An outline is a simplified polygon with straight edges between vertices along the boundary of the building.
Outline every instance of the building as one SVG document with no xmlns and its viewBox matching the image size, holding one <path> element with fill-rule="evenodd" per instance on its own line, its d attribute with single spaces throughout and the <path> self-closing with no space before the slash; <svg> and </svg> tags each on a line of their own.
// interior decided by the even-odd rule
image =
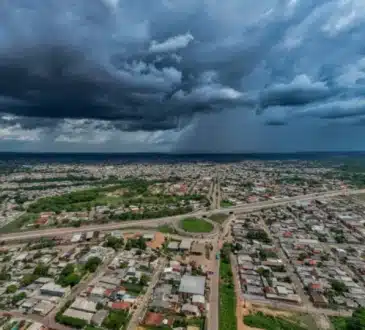
<svg viewBox="0 0 365 330">
<path fill-rule="evenodd" d="M 88 241 L 92 240 L 94 236 L 94 232 L 92 231 L 88 231 L 90 232 L 87 232 L 85 237 L 87 241 Z"/>
<path fill-rule="evenodd" d="M 99 326 L 103 323 L 104 320 L 107 316 L 109 312 L 106 310 L 102 310 L 104 309 L 97 311 L 94 315 L 91 320 L 91 323 L 96 325 Z"/>
<path fill-rule="evenodd" d="M 186 315 L 192 315 L 196 317 L 199 317 L 201 314 L 198 307 L 194 305 L 190 304 L 184 304 L 181 309 L 181 312 L 185 314 Z"/>
<path fill-rule="evenodd" d="M 70 307 L 70 308 L 81 311 L 86 312 L 95 313 L 96 311 L 96 303 L 83 298 L 77 297 Z"/>
<path fill-rule="evenodd" d="M 200 295 L 204 295 L 205 289 L 205 284 L 206 278 L 202 276 L 196 276 L 184 275 L 181 280 L 179 288 L 179 293 L 185 295 L 183 296 Z"/>
<path fill-rule="evenodd" d="M 49 282 L 49 283 L 44 284 L 40 289 L 41 294 L 50 296 L 63 297 L 68 294 L 69 294 L 70 290 L 70 288 L 68 287 L 64 288 L 61 286 L 53 282 Z"/>
<path fill-rule="evenodd" d="M 183 251 L 190 251 L 192 245 L 192 241 L 188 239 L 183 239 L 180 244 L 179 249 Z"/>
<path fill-rule="evenodd" d="M 82 234 L 80 233 L 76 233 L 72 236 L 71 243 L 76 243 L 80 241 L 82 237 Z"/>
<path fill-rule="evenodd" d="M 38 314 L 42 316 L 45 316 L 54 309 L 55 305 L 52 303 L 48 301 L 41 301 L 34 307 L 33 312 L 36 314 Z"/>
<path fill-rule="evenodd" d="M 173 241 L 168 244 L 168 249 L 170 250 L 177 251 L 179 248 L 179 242 Z"/>
<path fill-rule="evenodd" d="M 310 295 L 313 302 L 313 304 L 315 307 L 326 308 L 328 305 L 328 301 L 324 295 L 316 292 L 311 292 Z"/>
<path fill-rule="evenodd" d="M 88 323 L 90 323 L 94 315 L 93 313 L 85 312 L 69 308 L 62 314 L 65 316 L 84 320 Z"/>
</svg>

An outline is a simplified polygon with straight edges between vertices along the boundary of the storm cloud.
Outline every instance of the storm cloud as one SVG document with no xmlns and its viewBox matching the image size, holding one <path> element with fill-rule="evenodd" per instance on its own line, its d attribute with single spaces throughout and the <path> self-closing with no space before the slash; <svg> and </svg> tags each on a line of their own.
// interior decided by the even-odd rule
<svg viewBox="0 0 365 330">
<path fill-rule="evenodd" d="M 36 141 L 42 149 L 46 140 L 55 143 L 102 143 L 112 141 L 118 151 L 118 141 L 138 141 L 147 145 L 169 146 L 174 150 L 190 150 L 191 145 L 202 150 L 229 151 L 233 142 L 237 145 L 232 149 L 249 150 L 253 145 L 249 140 L 252 135 L 246 128 L 249 122 L 263 141 L 272 134 L 284 137 L 291 134 L 291 127 L 299 127 L 309 134 L 320 137 L 317 132 L 335 121 L 341 124 L 341 133 L 354 127 L 353 123 L 362 123 L 365 109 L 362 97 L 365 91 L 365 48 L 362 43 L 365 32 L 365 3 L 361 0 L 263 0 L 255 3 L 243 0 L 214 1 L 178 0 L 135 1 L 117 0 L 4 0 L 0 9 L 0 121 L 0 140 Z M 327 135 L 320 138 L 330 143 L 335 128 L 325 130 Z M 213 133 L 232 137 L 228 139 L 212 138 Z"/>
</svg>

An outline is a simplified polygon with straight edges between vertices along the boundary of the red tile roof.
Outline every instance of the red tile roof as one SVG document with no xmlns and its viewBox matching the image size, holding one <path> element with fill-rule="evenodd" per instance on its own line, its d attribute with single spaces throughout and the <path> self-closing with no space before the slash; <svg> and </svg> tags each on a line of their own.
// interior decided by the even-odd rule
<svg viewBox="0 0 365 330">
<path fill-rule="evenodd" d="M 123 310 L 129 309 L 131 304 L 127 302 L 114 302 L 111 307 L 112 309 Z"/>
<path fill-rule="evenodd" d="M 158 326 L 162 325 L 165 318 L 166 318 L 165 315 L 158 313 L 156 313 L 148 312 L 145 318 L 144 323 L 145 325 L 154 326 Z M 170 325 L 174 322 L 173 321 L 172 319 L 168 319 L 168 325 Z"/>
</svg>

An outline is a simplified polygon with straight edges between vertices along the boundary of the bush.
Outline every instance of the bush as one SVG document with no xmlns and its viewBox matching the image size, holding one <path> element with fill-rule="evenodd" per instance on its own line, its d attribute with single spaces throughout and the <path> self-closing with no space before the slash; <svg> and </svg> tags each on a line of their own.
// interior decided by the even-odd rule
<svg viewBox="0 0 365 330">
<path fill-rule="evenodd" d="M 6 288 L 6 293 L 10 294 L 11 293 L 15 293 L 17 290 L 18 289 L 16 285 L 11 285 Z"/>
<path fill-rule="evenodd" d="M 56 314 L 56 322 L 79 329 L 84 328 L 87 324 L 88 323 L 84 320 L 68 316 L 66 316 L 59 312 L 59 313 Z"/>
<path fill-rule="evenodd" d="M 129 319 L 127 311 L 112 311 L 112 313 L 111 311 L 105 320 L 104 319 L 103 326 L 108 329 L 112 330 L 119 329 L 127 324 Z"/>
<path fill-rule="evenodd" d="M 85 270 L 93 273 L 94 272 L 95 272 L 98 267 L 101 263 L 101 259 L 97 257 L 92 257 L 87 260 L 87 261 L 84 268 L 85 268 Z"/>
</svg>

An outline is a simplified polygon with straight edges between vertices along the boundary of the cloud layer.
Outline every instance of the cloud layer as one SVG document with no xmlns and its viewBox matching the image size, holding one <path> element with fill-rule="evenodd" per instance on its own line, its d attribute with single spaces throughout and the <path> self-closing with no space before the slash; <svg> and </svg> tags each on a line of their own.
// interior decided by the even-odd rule
<svg viewBox="0 0 365 330">
<path fill-rule="evenodd" d="M 365 31 L 365 3 L 361 0 L 262 0 L 258 2 L 235 0 L 220 2 L 213 0 L 159 0 L 148 2 L 141 0 L 47 0 L 5 0 L 0 9 L 0 114 L 0 149 L 12 141 L 43 150 L 69 144 L 88 149 L 91 144 L 100 150 L 109 144 L 117 151 L 123 151 L 136 145 L 141 150 L 257 151 L 311 149 L 319 145 L 324 149 L 337 149 L 339 133 L 345 134 L 343 148 L 365 147 L 347 137 L 349 131 L 361 129 L 365 113 L 365 49 L 362 42 Z M 289 143 L 294 127 L 305 135 L 314 136 L 324 142 L 314 143 L 309 137 L 295 144 Z M 273 135 L 279 140 L 273 145 Z"/>
</svg>

